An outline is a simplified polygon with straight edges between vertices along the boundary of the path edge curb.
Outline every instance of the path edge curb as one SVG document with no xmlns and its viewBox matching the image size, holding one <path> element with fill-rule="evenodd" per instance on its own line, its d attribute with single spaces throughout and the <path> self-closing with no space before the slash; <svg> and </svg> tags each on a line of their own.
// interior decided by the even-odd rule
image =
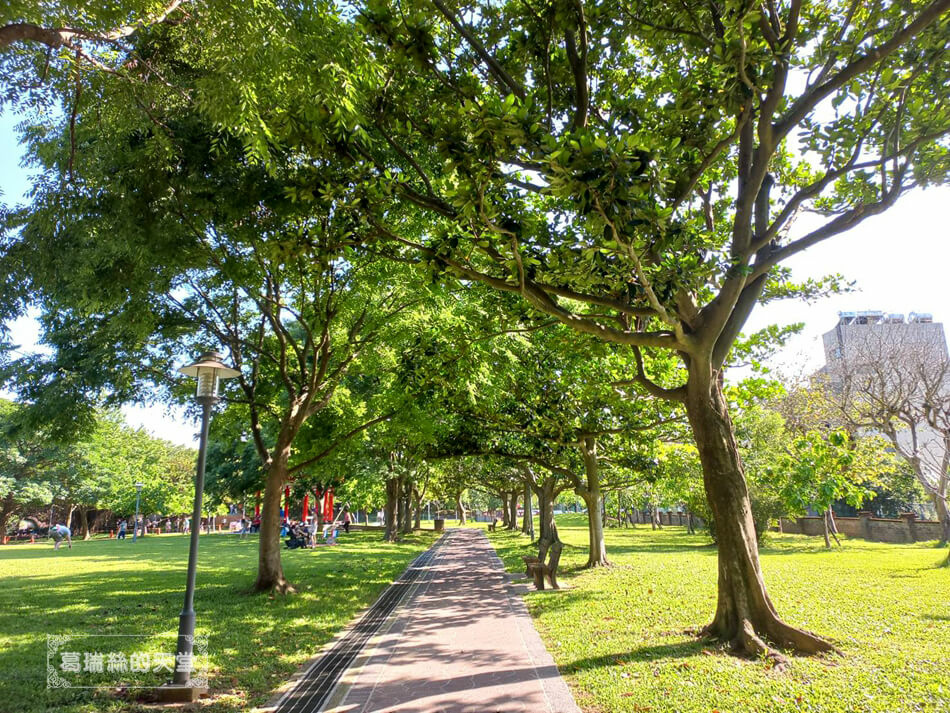
<svg viewBox="0 0 950 713">
<path fill-rule="evenodd" d="M 383 588 L 373 601 L 354 613 L 349 622 L 332 637 L 312 656 L 298 667 L 296 671 L 276 689 L 264 704 L 249 709 L 249 713 L 273 713 L 284 698 L 289 694 L 320 660 L 327 653 L 360 622 L 379 601 L 413 565 L 420 557 L 439 546 L 445 538 L 444 532 L 427 548 L 414 557 L 399 575 Z M 403 599 L 396 608 L 397 610 L 403 606 Z"/>
</svg>

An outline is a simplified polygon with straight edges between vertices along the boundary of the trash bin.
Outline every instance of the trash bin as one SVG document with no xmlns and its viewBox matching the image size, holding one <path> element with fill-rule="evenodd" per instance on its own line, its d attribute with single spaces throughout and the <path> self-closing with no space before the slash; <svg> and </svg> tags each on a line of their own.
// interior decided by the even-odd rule
<svg viewBox="0 0 950 713">
<path fill-rule="evenodd" d="M 443 532 L 445 528 L 445 520 L 437 517 L 434 521 L 434 530 L 437 532 Z"/>
</svg>

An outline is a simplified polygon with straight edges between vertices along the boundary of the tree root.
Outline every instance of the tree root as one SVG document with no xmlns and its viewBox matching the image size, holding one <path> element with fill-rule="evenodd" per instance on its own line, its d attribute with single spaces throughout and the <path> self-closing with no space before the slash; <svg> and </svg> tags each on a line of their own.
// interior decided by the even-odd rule
<svg viewBox="0 0 950 713">
<path fill-rule="evenodd" d="M 285 595 L 298 593 L 296 589 L 289 581 L 282 577 L 275 581 L 261 582 L 259 581 L 255 583 L 253 591 L 258 592 L 268 592 L 273 595 Z"/>
<path fill-rule="evenodd" d="M 280 580 L 271 590 L 273 594 L 285 595 L 298 593 L 296 589 L 291 583 L 286 580 Z"/>
<path fill-rule="evenodd" d="M 597 561 L 589 560 L 583 567 L 583 569 L 592 569 L 602 567 L 612 567 L 613 565 L 610 561 L 606 560 L 602 561 Z"/>
<path fill-rule="evenodd" d="M 734 650 L 751 657 L 766 659 L 770 661 L 774 670 L 781 671 L 785 669 L 789 663 L 787 658 L 782 654 L 768 646 L 756 633 L 751 623 L 744 619 L 739 628 L 739 632 L 732 643 Z"/>
<path fill-rule="evenodd" d="M 790 626 L 777 618 L 769 625 L 769 638 L 780 646 L 791 649 L 800 654 L 809 655 L 824 653 L 841 653 L 833 644 L 810 632 Z"/>
<path fill-rule="evenodd" d="M 698 631 L 699 636 L 728 642 L 735 653 L 751 657 L 768 659 L 776 671 L 783 671 L 789 664 L 788 658 L 778 650 L 771 647 L 767 641 L 780 648 L 789 650 L 799 655 L 811 655 L 823 653 L 842 653 L 829 642 L 809 632 L 792 627 L 777 619 L 769 622 L 764 632 L 758 632 L 749 619 L 742 619 L 735 631 L 723 631 L 723 626 L 715 621 Z"/>
</svg>

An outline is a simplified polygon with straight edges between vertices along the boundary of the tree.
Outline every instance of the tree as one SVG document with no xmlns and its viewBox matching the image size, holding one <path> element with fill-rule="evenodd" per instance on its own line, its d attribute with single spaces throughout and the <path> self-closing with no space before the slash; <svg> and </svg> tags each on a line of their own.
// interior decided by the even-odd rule
<svg viewBox="0 0 950 713">
<path fill-rule="evenodd" d="M 106 387 L 112 400 L 139 397 L 149 382 L 157 382 L 185 399 L 185 391 L 166 377 L 179 353 L 198 353 L 207 343 L 221 345 L 240 374 L 227 394 L 227 408 L 242 415 L 247 441 L 253 444 L 265 474 L 257 590 L 291 591 L 280 564 L 279 509 L 284 486 L 291 477 L 308 469 L 342 443 L 392 415 L 368 412 L 364 402 L 344 404 L 356 391 L 337 389 L 355 363 L 383 378 L 390 352 L 369 347 L 406 329 L 406 315 L 427 301 L 426 292 L 407 267 L 369 255 L 353 253 L 349 246 L 350 218 L 329 200 L 319 217 L 309 204 L 301 214 L 264 170 L 236 162 L 238 146 L 212 142 L 209 129 L 190 115 L 176 116 L 182 153 L 174 167 L 149 165 L 150 147 L 135 134 L 101 137 L 85 124 L 92 118 L 82 115 L 76 128 L 84 139 L 77 175 L 99 188 L 92 195 L 69 184 L 49 184 L 39 191 L 32 212 L 24 217 L 23 238 L 10 248 L 28 271 L 54 355 L 30 359 L 19 372 L 23 389 L 39 402 L 63 399 L 62 388 L 74 402 L 65 417 L 100 398 L 99 388 Z M 310 419 L 332 405 L 338 418 L 314 431 Z M 44 376 L 58 371 L 74 374 L 74 379 L 46 380 Z M 56 218 L 64 201 L 72 205 L 67 221 Z M 300 451 L 297 438 L 310 428 L 306 452 Z M 132 145 L 120 153 L 108 150 L 115 141 Z M 109 351 L 113 357 L 97 364 L 94 357 Z M 143 175 L 149 175 L 149 187 L 136 188 Z M 59 245 L 55 256 L 46 250 L 51 241 Z M 66 157 L 54 153 L 50 159 L 53 166 Z M 103 286 L 104 272 L 112 279 Z"/>
<path fill-rule="evenodd" d="M 22 429 L 19 422 L 21 407 L 8 400 L 0 399 L 0 537 L 5 536 L 11 519 L 17 514 L 24 513 L 37 506 L 47 504 L 52 501 L 55 486 L 50 468 L 61 459 L 61 449 L 42 435 Z"/>
<path fill-rule="evenodd" d="M 675 411 L 661 403 L 641 398 L 617 399 L 616 374 L 624 369 L 623 353 L 592 339 L 580 339 L 571 344 L 569 331 L 559 325 L 542 325 L 493 343 L 497 352 L 485 360 L 492 368 L 479 361 L 472 363 L 474 374 L 457 373 L 454 380 L 460 391 L 445 398 L 444 408 L 452 410 L 459 419 L 459 426 L 467 431 L 470 442 L 452 438 L 451 448 L 457 453 L 492 455 L 537 466 L 566 481 L 584 500 L 588 510 L 589 542 L 588 568 L 609 565 L 604 535 L 603 493 L 644 477 L 644 471 L 652 467 L 652 446 L 661 430 L 678 419 Z M 539 476 L 523 470 L 524 481 L 536 492 L 541 487 L 552 505 L 554 493 Z M 477 398 L 468 398 L 468 390 L 477 388 Z M 655 365 L 658 374 L 663 367 Z"/>
<path fill-rule="evenodd" d="M 132 428 L 117 420 L 105 420 L 101 441 L 93 439 L 86 454 L 89 469 L 98 473 L 109 484 L 99 503 L 116 512 L 131 514 L 135 511 L 136 491 L 135 482 L 144 482 L 139 503 L 143 513 L 190 513 L 193 505 L 196 452 L 191 448 L 180 446 L 152 436 L 143 428 Z"/>
<path fill-rule="evenodd" d="M 786 0 L 763 7 L 736 0 L 658 6 L 647 2 L 528 6 L 521 3 L 452 5 L 373 0 L 340 17 L 295 6 L 260 14 L 252 28 L 223 17 L 227 40 L 214 42 L 216 17 L 204 16 L 200 43 L 187 23 L 167 30 L 169 55 L 200 56 L 209 64 L 247 69 L 241 91 L 225 72 L 206 82 L 202 110 L 241 139 L 249 155 L 266 163 L 286 151 L 323 158 L 329 143 L 347 178 L 334 185 L 360 220 L 360 235 L 387 244 L 395 259 L 420 254 L 434 273 L 518 295 L 534 308 L 583 333 L 624 346 L 636 359 L 630 378 L 656 397 L 685 404 L 703 469 L 707 497 L 719 525 L 719 596 L 713 621 L 705 630 L 749 653 L 769 652 L 766 641 L 803 652 L 830 650 L 828 643 L 781 621 L 767 593 L 760 569 L 746 482 L 722 386 L 722 369 L 737 334 L 757 302 L 797 294 L 820 294 L 826 283 L 793 284 L 783 261 L 888 209 L 909 189 L 945 181 L 950 161 L 946 32 L 950 1 L 860 4 L 845 0 L 813 5 Z M 644 352 L 670 351 L 683 361 L 684 379 L 677 385 L 658 385 L 643 364 Z M 319 201 L 327 182 L 302 170 L 290 188 L 295 198 Z M 799 236 L 789 233 L 792 218 L 810 206 L 826 217 L 824 224 Z M 341 93 L 289 78 L 323 76 L 323 66 Z M 333 44 L 318 45 L 329 25 L 339 31 Z"/>
<path fill-rule="evenodd" d="M 97 413 L 94 431 L 73 443 L 58 442 L 22 425 L 34 419 L 26 413 L 33 407 L 0 400 L 0 441 L 3 445 L 0 463 L 0 532 L 4 532 L 11 515 L 31 509 L 52 507 L 63 514 L 57 520 L 69 525 L 75 511 L 79 513 L 80 532 L 85 540 L 91 536 L 88 515 L 89 509 L 102 509 L 128 513 L 133 512 L 136 498 L 135 482 L 143 482 L 141 506 L 144 513 L 184 513 L 192 502 L 195 455 L 194 450 L 153 437 L 143 429 L 131 429 L 116 412 Z"/>
<path fill-rule="evenodd" d="M 873 493 L 869 486 L 878 481 L 880 471 L 891 464 L 881 438 L 864 438 L 854 442 L 845 431 L 818 432 L 809 431 L 794 440 L 788 452 L 778 465 L 783 477 L 782 494 L 791 512 L 804 513 L 810 506 L 822 514 L 825 546 L 831 548 L 829 534 L 838 542 L 831 506 L 835 501 L 844 500 L 856 508 Z"/>
<path fill-rule="evenodd" d="M 849 356 L 834 361 L 826 370 L 823 394 L 835 417 L 845 422 L 851 430 L 882 434 L 911 468 L 917 480 L 931 499 L 941 526 L 941 543 L 945 545 L 950 539 L 950 510 L 946 504 L 950 482 L 950 363 L 942 333 L 922 340 L 909 331 L 915 325 L 891 325 L 893 329 L 885 331 L 868 327 L 863 340 L 852 345 Z"/>
<path fill-rule="evenodd" d="M 145 68 L 127 60 L 136 35 L 140 30 L 165 23 L 179 22 L 186 17 L 189 0 L 172 0 L 165 2 L 144 0 L 95 6 L 73 0 L 58 0 L 41 4 L 20 0 L 10 0 L 0 12 L 0 84 L 3 88 L 0 103 L 21 107 L 34 105 L 60 93 L 72 93 L 77 102 L 82 93 L 81 73 L 85 70 L 132 78 Z"/>
<path fill-rule="evenodd" d="M 781 415 L 757 401 L 744 404 L 737 412 L 735 420 L 736 435 L 749 487 L 749 494 L 756 536 L 760 540 L 778 518 L 786 514 L 786 502 L 782 497 L 780 484 L 776 482 L 773 474 L 774 464 L 785 455 L 785 449 L 793 438 L 786 429 Z"/>
<path fill-rule="evenodd" d="M 702 485 L 702 474 L 701 467 L 695 447 L 691 444 L 674 442 L 661 444 L 658 450 L 657 480 L 671 497 L 670 501 L 682 503 L 686 506 L 688 517 L 687 527 L 690 533 L 696 532 L 693 514 L 699 515 L 705 519 L 710 534 L 714 536 L 714 527 L 709 520 L 708 507 Z M 653 483 L 644 484 L 650 489 L 651 493 L 635 492 L 634 496 L 652 494 Z M 649 497 L 642 497 L 639 502 L 649 501 Z"/>
<path fill-rule="evenodd" d="M 534 307 L 576 330 L 627 347 L 639 362 L 631 377 L 656 397 L 685 404 L 704 473 L 705 488 L 719 533 L 719 595 L 716 614 L 705 632 L 731 642 L 747 653 L 771 652 L 765 641 L 802 652 L 828 651 L 830 643 L 781 621 L 770 600 L 760 570 L 747 486 L 722 386 L 722 365 L 756 302 L 794 294 L 822 292 L 823 284 L 793 285 L 783 261 L 888 209 L 908 189 L 945 180 L 950 158 L 944 139 L 950 129 L 945 35 L 950 2 L 805 5 L 793 0 L 763 7 L 746 3 L 614 6 L 608 3 L 528 8 L 519 3 L 451 5 L 437 0 L 435 17 L 423 4 L 372 2 L 360 8 L 360 22 L 384 67 L 377 91 L 360 120 L 374 141 L 355 135 L 348 148 L 353 157 L 389 170 L 367 194 L 418 206 L 432 220 L 423 232 L 382 211 L 367 219 L 380 235 L 427 258 L 435 271 L 520 295 Z M 679 386 L 657 385 L 640 362 L 644 351 L 678 354 L 686 374 Z M 793 237 L 788 233 L 792 217 L 810 205 L 829 217 L 818 229 Z"/>
</svg>

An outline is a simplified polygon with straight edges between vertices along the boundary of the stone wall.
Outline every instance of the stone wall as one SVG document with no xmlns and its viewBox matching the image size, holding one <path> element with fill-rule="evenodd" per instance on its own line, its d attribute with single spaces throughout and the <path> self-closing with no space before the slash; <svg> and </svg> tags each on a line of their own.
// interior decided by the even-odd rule
<svg viewBox="0 0 950 713">
<path fill-rule="evenodd" d="M 918 520 L 915 513 L 903 513 L 898 519 L 874 518 L 871 513 L 863 512 L 857 517 L 835 517 L 835 522 L 839 533 L 872 541 L 895 543 L 909 543 L 940 540 L 940 525 L 938 521 Z M 781 519 L 781 531 L 788 533 L 823 536 L 822 517 L 800 517 L 793 520 Z"/>
</svg>

